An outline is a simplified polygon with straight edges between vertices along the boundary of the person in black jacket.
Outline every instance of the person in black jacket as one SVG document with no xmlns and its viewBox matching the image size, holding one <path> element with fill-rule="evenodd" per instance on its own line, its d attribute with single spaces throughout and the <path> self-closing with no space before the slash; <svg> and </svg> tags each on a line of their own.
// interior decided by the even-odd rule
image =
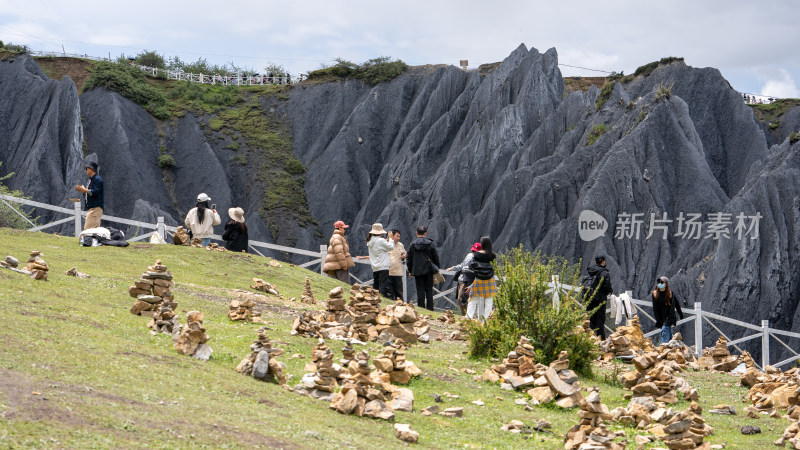
<svg viewBox="0 0 800 450">
<path fill-rule="evenodd" d="M 247 252 L 249 242 L 248 233 L 248 229 L 245 222 L 244 213 L 242 208 L 237 207 L 228 209 L 230 220 L 225 226 L 222 238 L 225 242 L 225 248 L 230 251 L 239 252 Z"/>
<path fill-rule="evenodd" d="M 588 267 L 588 273 L 592 278 L 591 288 L 588 295 L 595 295 L 588 299 L 584 299 L 587 312 L 597 308 L 590 318 L 590 328 L 594 330 L 601 339 L 606 340 L 605 325 L 606 307 L 608 295 L 613 294 L 609 271 L 606 267 L 605 257 L 601 255 L 595 258 L 595 264 Z"/>
<path fill-rule="evenodd" d="M 90 161 L 85 164 L 85 170 L 87 175 L 90 179 L 87 187 L 80 185 L 75 186 L 75 190 L 82 193 L 86 196 L 85 208 L 87 212 L 84 230 L 100 227 L 104 206 L 104 183 L 102 178 L 98 173 L 98 162 Z"/>
<path fill-rule="evenodd" d="M 416 286 L 418 306 L 427 308 L 429 310 L 433 311 L 434 307 L 433 292 L 433 274 L 439 271 L 440 264 L 438 254 L 433 244 L 433 241 L 427 238 L 427 228 L 423 226 L 418 226 L 416 233 L 416 238 L 411 242 L 410 247 L 407 253 L 407 266 L 410 276 L 415 279 Z"/>
<path fill-rule="evenodd" d="M 667 343 L 672 339 L 672 326 L 677 325 L 676 310 L 681 319 L 685 317 L 681 308 L 679 299 L 674 294 L 669 285 L 669 279 L 664 276 L 660 276 L 655 287 L 650 294 L 654 315 L 656 322 L 656 327 L 661 327 L 661 338 L 660 345 Z"/>
</svg>

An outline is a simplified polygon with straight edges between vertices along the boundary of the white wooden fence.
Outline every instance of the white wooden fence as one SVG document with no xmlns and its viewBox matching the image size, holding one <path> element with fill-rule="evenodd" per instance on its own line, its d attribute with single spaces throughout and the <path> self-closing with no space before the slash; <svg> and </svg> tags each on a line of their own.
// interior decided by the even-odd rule
<svg viewBox="0 0 800 450">
<path fill-rule="evenodd" d="M 695 302 L 692 309 L 683 306 L 684 319 L 679 320 L 675 326 L 693 322 L 695 339 L 695 355 L 698 357 L 702 356 L 703 347 L 703 327 L 708 326 L 727 339 L 729 347 L 733 347 L 741 353 L 742 349 L 737 345 L 754 339 L 761 339 L 761 364 L 757 366 L 761 369 L 769 365 L 780 367 L 800 359 L 800 354 L 788 345 L 781 337 L 787 340 L 791 338 L 800 338 L 800 333 L 790 332 L 769 327 L 769 320 L 761 320 L 760 326 L 716 314 L 702 309 L 702 302 Z M 570 292 L 580 292 L 582 287 L 559 283 L 559 276 L 554 276 L 547 292 L 553 294 L 553 305 L 557 306 L 560 302 L 560 294 Z M 770 338 L 785 347 L 793 356 L 778 362 L 770 363 Z M 731 324 L 744 329 L 745 336 L 733 340 L 721 330 L 712 320 Z M 642 308 L 645 307 L 652 308 L 651 303 L 645 300 L 633 299 L 631 291 L 625 291 L 631 296 L 633 305 L 641 316 L 645 317 L 655 324 L 655 319 Z M 656 329 L 643 335 L 647 338 L 660 334 L 661 329 Z M 614 331 L 606 325 L 607 331 Z"/>
</svg>

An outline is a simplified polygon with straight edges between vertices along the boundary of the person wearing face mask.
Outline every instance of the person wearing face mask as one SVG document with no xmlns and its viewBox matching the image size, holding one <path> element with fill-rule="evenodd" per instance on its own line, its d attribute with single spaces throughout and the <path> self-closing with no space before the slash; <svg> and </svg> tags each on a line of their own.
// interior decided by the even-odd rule
<svg viewBox="0 0 800 450">
<path fill-rule="evenodd" d="M 650 298 L 652 305 L 656 322 L 656 327 L 661 327 L 661 340 L 659 345 L 667 343 L 672 339 L 672 326 L 675 326 L 677 322 L 676 313 L 683 319 L 684 315 L 681 308 L 679 300 L 674 294 L 669 285 L 669 278 L 662 276 L 658 278 L 656 286 L 650 294 Z"/>
</svg>

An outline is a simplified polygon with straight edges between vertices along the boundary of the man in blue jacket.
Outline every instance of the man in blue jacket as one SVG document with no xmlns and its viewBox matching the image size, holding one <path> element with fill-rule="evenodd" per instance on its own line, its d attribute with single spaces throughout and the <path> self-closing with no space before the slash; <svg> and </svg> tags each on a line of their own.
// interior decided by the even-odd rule
<svg viewBox="0 0 800 450">
<path fill-rule="evenodd" d="M 84 230 L 99 227 L 104 206 L 104 187 L 102 178 L 97 174 L 98 170 L 98 164 L 93 161 L 89 161 L 85 167 L 86 173 L 90 180 L 87 188 L 82 185 L 76 185 L 75 190 L 82 193 L 86 196 L 85 208 L 87 213 Z"/>
</svg>

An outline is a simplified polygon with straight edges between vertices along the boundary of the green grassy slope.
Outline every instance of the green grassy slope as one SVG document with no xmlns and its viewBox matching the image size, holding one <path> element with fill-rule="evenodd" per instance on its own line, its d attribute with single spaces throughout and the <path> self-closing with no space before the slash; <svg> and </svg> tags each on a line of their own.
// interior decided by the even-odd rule
<svg viewBox="0 0 800 450">
<path fill-rule="evenodd" d="M 127 248 L 81 248 L 72 238 L 0 229 L 0 259 L 12 254 L 23 262 L 31 250 L 40 249 L 51 268 L 47 283 L 0 268 L 0 447 L 95 448 L 200 448 L 277 448 L 392 448 L 406 445 L 395 438 L 391 423 L 335 413 L 326 404 L 235 373 L 235 366 L 248 352 L 259 325 L 229 322 L 227 312 L 232 289 L 248 289 L 254 276 L 269 281 L 287 298 L 300 296 L 305 277 L 310 276 L 318 302 L 338 281 L 283 263 L 280 268 L 270 266 L 267 258 L 164 245 L 134 244 Z M 502 390 L 496 385 L 474 381 L 462 368 L 471 368 L 479 374 L 492 362 L 467 359 L 465 343 L 433 340 L 430 345 L 414 345 L 407 354 L 423 371 L 423 376 L 409 384 L 415 395 L 414 413 L 396 412 L 396 422 L 408 423 L 421 434 L 419 447 L 461 448 L 562 448 L 563 433 L 577 421 L 577 410 L 562 410 L 556 407 L 536 407 L 529 413 L 513 401 L 526 395 Z M 152 336 L 146 326 L 148 319 L 127 312 L 133 302 L 126 289 L 159 257 L 174 275 L 177 310 L 183 324 L 186 310 L 202 310 L 213 353 L 211 361 L 203 362 L 176 354 L 167 335 Z M 298 383 L 316 340 L 289 335 L 293 319 L 301 308 L 323 308 L 274 299 L 262 308 L 274 344 L 286 350 L 280 360 L 286 363 L 291 385 Z M 731 418 L 705 414 L 706 420 L 718 430 L 711 443 L 726 443 L 728 448 L 766 448 L 789 423 L 781 419 L 751 420 L 741 415 Z M 718 403 L 733 403 L 741 411 L 744 388 L 736 387 L 734 377 L 690 373 L 688 380 L 699 387 L 706 411 Z M 529 439 L 499 431 L 499 427 L 515 418 L 529 425 L 544 417 L 553 423 L 553 433 L 534 433 Z M 459 399 L 446 398 L 441 407 L 464 406 L 464 418 L 424 417 L 418 411 L 433 404 L 431 394 L 459 394 Z M 603 401 L 611 408 L 625 404 L 623 389 L 604 383 L 602 369 L 594 380 L 581 379 L 582 386 L 600 386 Z M 752 437 L 740 435 L 736 426 L 757 423 L 765 432 Z M 89 279 L 70 278 L 62 273 L 73 266 L 91 275 Z M 624 429 L 632 446 L 635 430 L 612 425 L 612 429 Z M 339 358 L 342 342 L 335 341 L 328 343 Z M 365 346 L 372 356 L 379 354 L 379 343 Z M 449 332 L 437 325 L 434 336 Z M 306 356 L 302 359 L 290 359 L 295 352 Z M 485 406 L 470 403 L 480 398 Z"/>
</svg>

